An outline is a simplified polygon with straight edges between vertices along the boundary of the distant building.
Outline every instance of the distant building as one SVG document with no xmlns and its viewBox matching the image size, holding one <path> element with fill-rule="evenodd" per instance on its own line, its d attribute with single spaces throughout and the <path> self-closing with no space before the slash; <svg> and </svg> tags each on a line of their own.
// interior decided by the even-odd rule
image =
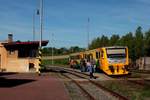
<svg viewBox="0 0 150 100">
<path fill-rule="evenodd" d="M 136 61 L 136 65 L 139 69 L 140 70 L 150 70 L 150 57 L 142 57 L 137 60 Z"/>
<path fill-rule="evenodd" d="M 39 68 L 38 52 L 39 42 L 40 41 L 28 41 L 24 42 L 18 41 L 13 41 L 13 35 L 11 34 L 8 35 L 8 40 L 3 42 L 0 42 L 0 73 L 1 71 L 10 72 L 37 72 Z M 48 43 L 48 41 L 42 41 L 42 46 L 46 46 Z"/>
</svg>

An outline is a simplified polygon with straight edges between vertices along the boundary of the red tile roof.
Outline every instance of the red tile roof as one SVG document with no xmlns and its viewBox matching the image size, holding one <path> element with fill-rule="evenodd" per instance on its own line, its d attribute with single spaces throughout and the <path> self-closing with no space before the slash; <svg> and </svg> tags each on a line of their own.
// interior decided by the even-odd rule
<svg viewBox="0 0 150 100">
<path fill-rule="evenodd" d="M 39 46 L 39 41 L 26 41 L 22 42 L 20 41 L 16 41 L 14 42 L 2 43 L 3 45 L 8 47 L 9 46 L 31 46 L 29 45 L 34 46 Z M 49 41 L 47 40 L 43 40 L 42 42 L 42 46 L 46 46 L 47 45 Z"/>
</svg>

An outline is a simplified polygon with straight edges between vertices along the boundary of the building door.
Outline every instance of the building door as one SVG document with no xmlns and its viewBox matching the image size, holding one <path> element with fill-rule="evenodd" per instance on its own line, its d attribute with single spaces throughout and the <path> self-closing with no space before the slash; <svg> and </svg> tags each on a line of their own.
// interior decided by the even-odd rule
<svg viewBox="0 0 150 100">
<path fill-rule="evenodd" d="M 1 68 L 1 54 L 0 56 L 0 70 Z"/>
</svg>

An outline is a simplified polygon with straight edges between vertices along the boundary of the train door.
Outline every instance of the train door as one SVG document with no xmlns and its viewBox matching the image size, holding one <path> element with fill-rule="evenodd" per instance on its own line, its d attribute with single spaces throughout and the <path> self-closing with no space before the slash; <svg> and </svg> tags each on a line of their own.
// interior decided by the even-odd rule
<svg viewBox="0 0 150 100">
<path fill-rule="evenodd" d="M 93 58 L 92 54 L 85 54 L 85 59 L 90 60 L 91 60 L 92 56 Z"/>
<path fill-rule="evenodd" d="M 104 59 L 105 61 L 104 56 L 104 52 L 105 51 L 101 50 L 100 55 L 100 68 L 102 69 L 104 66 L 104 62 L 105 64 Z"/>
<path fill-rule="evenodd" d="M 96 52 L 95 56 L 96 54 L 96 64 L 97 68 L 100 68 L 100 51 L 96 51 L 95 54 Z"/>
</svg>

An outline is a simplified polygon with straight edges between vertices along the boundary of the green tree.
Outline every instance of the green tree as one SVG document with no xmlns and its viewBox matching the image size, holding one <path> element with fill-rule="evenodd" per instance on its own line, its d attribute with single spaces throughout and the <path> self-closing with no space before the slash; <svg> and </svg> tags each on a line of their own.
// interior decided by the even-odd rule
<svg viewBox="0 0 150 100">
<path fill-rule="evenodd" d="M 100 43 L 101 39 L 99 37 L 94 39 L 93 39 L 91 43 L 89 48 L 92 49 L 99 48 L 100 47 Z"/>
<path fill-rule="evenodd" d="M 142 56 L 144 56 L 144 39 L 142 31 L 142 28 L 140 26 L 136 29 L 135 36 L 135 48 L 136 54 L 136 58 L 138 58 Z"/>
<path fill-rule="evenodd" d="M 122 37 L 119 41 L 119 45 L 123 46 L 127 46 L 129 50 L 129 57 L 133 60 L 135 61 L 136 57 L 135 56 L 135 39 L 133 35 L 134 34 L 130 32 L 128 33 L 124 36 L 122 36 Z"/>
<path fill-rule="evenodd" d="M 69 48 L 69 52 L 72 53 L 79 52 L 84 50 L 84 48 L 81 48 L 77 46 L 73 46 Z"/>
<path fill-rule="evenodd" d="M 107 36 L 103 35 L 102 36 L 100 39 L 100 47 L 110 46 L 109 45 L 109 40 Z"/>
<path fill-rule="evenodd" d="M 120 38 L 119 35 L 117 35 L 113 34 L 110 39 L 109 41 L 109 45 L 112 46 L 118 45 L 118 42 Z"/>
<path fill-rule="evenodd" d="M 145 32 L 144 42 L 145 46 L 144 44 L 145 50 L 144 48 L 145 54 L 146 56 L 150 56 L 150 30 L 146 31 L 148 32 Z"/>
</svg>

